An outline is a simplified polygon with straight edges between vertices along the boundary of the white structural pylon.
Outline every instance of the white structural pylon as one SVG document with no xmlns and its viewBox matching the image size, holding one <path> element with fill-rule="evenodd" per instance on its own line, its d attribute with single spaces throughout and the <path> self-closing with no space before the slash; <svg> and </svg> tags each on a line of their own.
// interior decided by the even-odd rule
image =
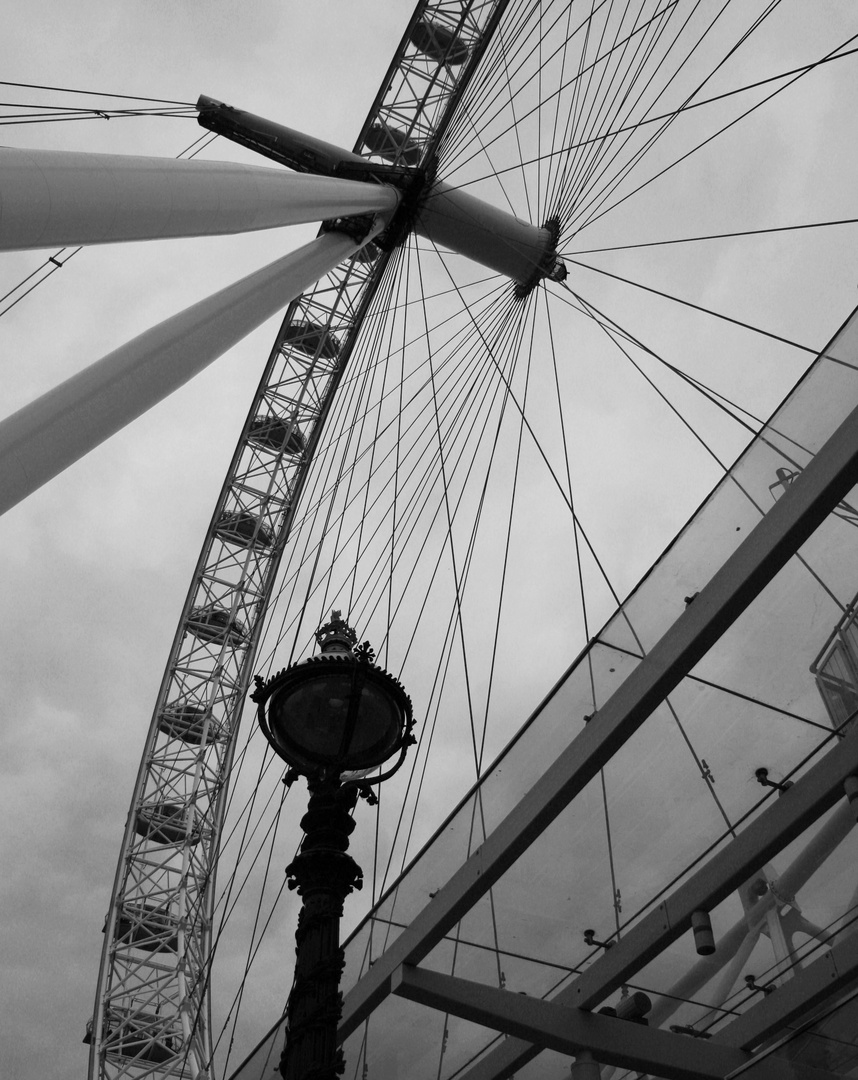
<svg viewBox="0 0 858 1080">
<path fill-rule="evenodd" d="M 237 233 L 369 213 L 391 213 L 399 203 L 399 192 L 391 186 L 235 163 L 5 148 L 0 150 L 0 251 Z"/>
<path fill-rule="evenodd" d="M 380 232 L 386 223 L 381 218 L 361 242 L 339 232 L 329 232 L 153 327 L 83 370 L 0 423 L 0 514 L 6 511 L 190 379 Z"/>
</svg>

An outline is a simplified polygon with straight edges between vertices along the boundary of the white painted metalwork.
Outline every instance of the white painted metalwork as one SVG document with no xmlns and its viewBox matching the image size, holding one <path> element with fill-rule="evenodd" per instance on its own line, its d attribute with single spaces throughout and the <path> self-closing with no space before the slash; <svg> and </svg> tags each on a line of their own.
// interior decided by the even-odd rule
<svg viewBox="0 0 858 1080">
<path fill-rule="evenodd" d="M 835 1080 L 833 1075 L 778 1056 L 756 1061 L 751 1054 L 731 1046 L 708 1044 L 704 1053 L 691 1039 L 615 1018 L 585 1013 L 570 1007 L 521 995 L 426 969 L 403 966 L 393 974 L 393 992 L 403 997 L 518 1038 L 526 1038 L 542 1046 L 572 1055 L 581 1049 L 592 1049 L 600 1061 L 671 1080 L 722 1080 L 727 1074 L 753 1063 L 755 1080 Z"/>
<path fill-rule="evenodd" d="M 121 941 L 124 970 L 112 945 L 106 952 L 95 1017 L 103 1019 L 101 1051 L 94 1045 L 94 1067 L 102 1075 L 199 1075 L 210 1059 L 202 990 L 207 977 L 211 886 L 231 750 L 223 748 L 234 733 L 265 605 L 315 444 L 386 258 L 380 254 L 374 266 L 354 264 L 337 272 L 290 308 L 220 499 L 190 593 L 159 699 L 132 812 L 144 841 L 132 838 L 138 862 L 133 873 L 120 864 L 109 940 Z M 622 692 L 599 710 L 599 718 L 550 773 L 548 786 L 528 797 L 506 822 L 504 837 L 496 834 L 380 960 L 354 992 L 346 1023 L 353 1026 L 402 974 L 401 961 L 422 954 L 463 914 L 581 784 L 611 756 L 681 668 L 694 662 L 717 632 L 770 576 L 784 552 L 776 550 L 786 534 L 764 530 L 766 550 L 748 548 L 743 571 L 734 563 L 715 589 L 701 592 L 663 649 L 660 645 Z M 424 161 L 444 129 L 445 112 L 459 91 L 454 67 L 405 44 L 358 142 L 367 156 L 414 165 Z M 589 1008 L 686 926 L 693 910 L 738 885 L 738 870 L 722 860 L 707 878 L 665 904 L 673 925 L 652 918 L 591 968 L 573 993 L 584 994 Z M 163 978 L 133 952 L 149 922 L 120 907 L 135 887 L 142 904 L 153 902 L 152 850 L 169 843 L 179 879 L 165 890 L 185 926 L 176 935 L 180 960 Z M 834 798 L 829 776 L 792 819 L 788 800 L 774 810 L 772 831 L 758 830 L 732 851 L 743 870 Z M 504 5 L 455 5 L 456 17 L 476 19 L 468 28 L 469 48 L 478 53 L 481 36 Z M 548 251 L 528 228 L 509 275 L 521 281 Z M 840 497 L 849 478 L 842 471 L 815 507 L 806 506 L 789 542 L 794 549 L 826 499 Z M 199 856 L 198 881 L 208 883 L 195 908 L 188 884 Z M 511 1040 L 505 1046 L 505 1064 L 485 1057 L 483 1075 L 510 1065 Z M 195 811 L 205 782 L 212 811 L 202 820 Z M 492 267 L 510 245 L 502 234 L 496 254 L 477 258 Z M 186 788 L 175 742 L 188 757 Z M 816 482 L 809 468 L 809 480 L 795 495 L 800 501 Z M 726 1069 L 743 1058 L 715 1054 Z M 139 1029 L 158 1032 L 144 1045 Z M 838 767 L 852 748 L 837 751 Z M 785 523 L 788 506 L 772 519 Z M 143 1045 L 135 1058 L 122 1050 Z M 454 5 L 438 4 L 441 18 Z M 664 1058 L 646 1058 L 655 1068 Z"/>
<path fill-rule="evenodd" d="M 855 822 L 849 803 L 843 800 L 829 819 L 781 874 L 759 871 L 746 885 L 760 880 L 767 889 L 754 906 L 739 922 L 720 934 L 715 955 L 701 958 L 684 976 L 671 987 L 669 993 L 655 1003 L 649 1018 L 651 1023 L 660 1026 L 673 1016 L 685 1000 L 696 998 L 703 987 L 721 973 L 706 1001 L 716 1012 L 734 989 L 738 978 L 763 928 L 784 903 L 784 898 L 793 897 L 825 862 L 851 832 Z M 708 1015 L 704 1009 L 698 1024 Z M 813 936 L 819 936 L 818 928 L 813 927 Z"/>
<path fill-rule="evenodd" d="M 0 423 L 0 514 L 10 508 L 192 378 L 306 288 L 362 246 L 344 233 L 329 232 L 159 324 L 77 374 Z"/>
<path fill-rule="evenodd" d="M 565 268 L 554 250 L 557 237 L 550 228 L 525 221 L 498 207 L 440 180 L 432 180 L 426 175 L 427 188 L 414 200 L 412 228 L 441 249 L 450 250 L 521 284 L 534 284 L 543 277 L 565 278 Z M 321 176 L 358 173 L 366 176 L 367 162 L 359 155 L 304 133 L 243 111 L 204 95 L 199 100 L 201 124 L 261 153 Z M 376 156 L 384 158 L 387 164 L 399 167 L 421 163 L 425 174 L 433 173 L 433 160 L 423 161 L 424 149 L 418 155 L 406 136 L 388 137 L 384 140 L 370 139 Z M 383 165 L 374 178 L 384 179 Z M 431 155 L 431 145 L 426 145 L 425 154 Z"/>
<path fill-rule="evenodd" d="M 432 187 L 415 220 L 414 230 L 443 249 L 449 249 L 515 281 L 524 284 L 531 280 L 558 273 L 560 266 L 553 250 L 554 238 L 549 230 L 521 220 L 464 191 L 459 191 L 441 181 Z"/>
<path fill-rule="evenodd" d="M 773 507 L 672 626 L 550 768 L 350 992 L 346 997 L 342 1025 L 343 1036 L 348 1035 L 389 992 L 392 973 L 403 964 L 418 964 L 600 770 L 763 589 L 857 481 L 858 475 L 858 408 L 842 424 L 783 498 Z M 645 919 L 573 984 L 565 999 L 589 1010 L 634 974 L 644 963 L 690 927 L 691 913 L 712 907 L 711 895 L 695 896 L 690 884 L 681 894 L 681 906 L 665 919 L 662 909 Z M 855 770 L 858 748 L 845 743 L 832 752 L 848 759 L 843 771 L 822 785 L 818 814 L 834 804 L 844 779 Z M 743 881 L 743 871 L 725 888 L 728 859 L 714 871 L 709 865 L 706 885 L 719 884 L 720 899 Z M 809 823 L 794 820 L 792 836 L 771 827 L 768 831 L 769 852 L 774 853 Z M 738 849 L 749 842 L 749 828 L 732 843 Z"/>
<path fill-rule="evenodd" d="M 313 177 L 239 163 L 4 148 L 0 150 L 0 251 L 224 234 L 261 230 L 346 216 L 395 210 L 399 196 L 393 188 L 330 177 Z"/>
</svg>

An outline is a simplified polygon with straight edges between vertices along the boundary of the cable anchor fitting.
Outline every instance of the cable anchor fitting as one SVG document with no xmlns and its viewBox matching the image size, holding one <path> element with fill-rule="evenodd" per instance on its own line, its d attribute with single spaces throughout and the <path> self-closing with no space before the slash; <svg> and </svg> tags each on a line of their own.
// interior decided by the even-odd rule
<svg viewBox="0 0 858 1080">
<path fill-rule="evenodd" d="M 775 985 L 771 984 L 761 985 L 757 984 L 755 975 L 751 974 L 745 976 L 745 981 L 750 991 L 760 992 L 766 995 L 774 993 L 776 989 Z"/>
<path fill-rule="evenodd" d="M 615 945 L 615 941 L 600 941 L 595 938 L 595 930 L 591 929 L 584 929 L 583 934 L 585 944 L 591 947 L 593 946 L 597 946 L 607 950 L 611 948 Z"/>
<path fill-rule="evenodd" d="M 762 786 L 766 786 L 778 790 L 781 795 L 788 791 L 793 785 L 792 781 L 777 782 L 769 779 L 769 770 L 763 766 L 755 770 L 755 778 Z"/>
</svg>

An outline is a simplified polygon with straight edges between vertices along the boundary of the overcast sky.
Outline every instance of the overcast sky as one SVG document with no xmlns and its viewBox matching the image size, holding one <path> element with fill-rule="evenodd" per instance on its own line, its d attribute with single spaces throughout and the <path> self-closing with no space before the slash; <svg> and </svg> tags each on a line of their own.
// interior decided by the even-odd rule
<svg viewBox="0 0 858 1080">
<path fill-rule="evenodd" d="M 202 537 L 276 326 L 274 319 L 184 389 L 7 514 L 1 522 L 3 591 L 0 825 L 3 873 L 0 882 L 0 1008 L 4 1017 L 0 1072 L 5 1080 L 64 1080 L 84 1074 L 86 1054 L 80 1043 L 92 1007 L 103 920 L 146 725 Z M 401 35 L 410 6 L 351 0 L 261 0 L 253 5 L 217 0 L 201 5 L 173 0 L 31 0 L 25 12 L 9 15 L 0 47 L 0 69 L 8 81 L 194 101 L 201 92 L 350 147 Z M 84 251 L 0 319 L 4 416 L 144 329 L 314 235 L 312 227 L 270 234 Z M 616 231 L 598 235 L 642 239 L 686 233 L 854 216 L 854 122 L 855 78 L 823 71 L 805 94 L 792 97 L 747 134 L 677 178 L 667 197 L 652 196 L 622 212 Z M 822 346 L 856 303 L 855 231 L 825 230 L 825 239 L 668 257 L 630 256 L 623 271 L 669 289 L 687 281 L 695 299 L 815 347 Z M 193 120 L 115 120 L 8 126 L 2 139 L 7 145 L 176 156 L 198 136 Z M 738 80 L 815 59 L 858 30 L 853 3 L 826 1 L 814 6 L 786 2 L 776 29 Z M 638 532 L 615 532 L 612 556 L 625 593 L 714 477 L 679 480 L 678 505 L 655 508 L 651 491 L 665 491 L 663 477 L 616 492 Z M 761 343 L 765 364 L 751 389 L 754 409 L 770 410 L 803 369 L 807 356 L 771 352 Z M 613 416 L 605 401 L 589 415 L 594 427 L 616 422 L 615 470 L 662 437 L 654 421 Z M 707 343 L 692 326 L 656 308 L 642 324 L 680 356 Z M 35 252 L 0 259 L 0 295 L 42 264 L 47 253 Z M 78 104 L 80 96 L 3 87 L 4 101 Z M 549 603 L 554 585 L 548 567 L 534 582 L 534 593 Z M 220 140 L 209 157 L 243 158 Z M 727 201 L 720 166 L 731 176 Z"/>
</svg>

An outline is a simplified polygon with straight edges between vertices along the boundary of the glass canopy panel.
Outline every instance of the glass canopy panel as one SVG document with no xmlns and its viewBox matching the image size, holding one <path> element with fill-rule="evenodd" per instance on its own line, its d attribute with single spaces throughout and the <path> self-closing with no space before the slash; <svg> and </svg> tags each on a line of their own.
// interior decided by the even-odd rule
<svg viewBox="0 0 858 1080">
<path fill-rule="evenodd" d="M 771 793 L 756 784 L 755 769 L 765 766 L 776 783 L 796 773 L 832 739 L 830 679 L 822 694 L 812 668 L 822 656 L 827 674 L 845 682 L 849 646 L 855 635 L 849 609 L 858 586 L 853 511 L 858 495 L 853 492 L 610 762 L 424 961 L 429 968 L 548 997 L 602 951 L 585 943 L 584 930 L 594 930 L 597 942 L 624 930 L 757 813 Z M 564 676 L 489 770 L 379 903 L 346 945 L 345 992 L 361 977 L 565 749 L 585 723 L 598 723 L 598 710 L 743 539 L 858 401 L 858 376 L 848 360 L 858 358 L 858 316 L 856 314 L 644 580 Z M 392 1060 L 375 1075 L 396 1075 L 395 1055 L 407 1053 L 410 1076 L 452 1076 L 494 1039 L 484 1028 L 450 1022 L 412 1004 L 388 997 L 348 1042 L 349 1069 L 363 1038 L 376 1065 Z M 679 980 L 690 977 L 699 959 L 687 934 L 638 974 L 635 983 L 655 997 L 674 993 Z M 816 914 L 828 927 L 854 905 L 849 865 L 852 840 L 830 859 L 840 885 L 836 910 Z M 743 898 L 733 895 L 712 914 L 718 933 L 726 933 L 744 917 Z M 801 902 L 811 910 L 825 889 L 821 870 L 802 887 Z M 762 964 L 764 934 L 736 970 L 737 977 Z M 836 635 L 843 644 L 834 658 L 824 652 Z"/>
<path fill-rule="evenodd" d="M 599 638 L 639 652 L 650 649 L 682 612 L 687 597 L 693 597 L 708 581 L 854 407 L 858 393 L 858 313 L 854 314 L 788 398 L 603 630 Z M 837 566 L 848 575 L 848 560 L 834 558 L 834 565 L 816 568 L 830 587 L 835 587 Z M 838 520 L 852 529 L 858 524 L 858 515 L 849 512 L 855 501 L 851 496 L 837 511 Z M 840 600 L 845 604 L 855 591 L 854 583 L 845 582 Z M 832 583 L 825 574 L 836 574 Z M 810 548 L 816 556 L 813 539 Z"/>
<path fill-rule="evenodd" d="M 747 883 L 710 912 L 717 952 L 703 959 L 696 954 L 690 934 L 681 938 L 636 976 L 633 987 L 649 994 L 654 1002 L 650 1020 L 655 1026 L 677 1025 L 705 1033 L 717 1032 L 755 1005 L 766 991 L 754 987 L 776 987 L 784 984 L 826 954 L 829 948 L 855 933 L 858 922 L 858 835 L 853 814 L 845 798 L 750 877 Z"/>
<path fill-rule="evenodd" d="M 592 928 L 598 941 L 629 925 L 757 813 L 769 794 L 755 782 L 755 769 L 765 766 L 776 783 L 798 770 L 832 740 L 832 721 L 811 668 L 839 625 L 844 641 L 856 633 L 851 623 L 843 630 L 857 586 L 852 511 L 858 496 L 853 492 L 605 768 L 424 962 L 429 967 L 511 989 L 550 996 L 601 951 L 585 944 L 583 930 Z M 650 649 L 858 402 L 858 379 L 851 363 L 858 354 L 858 315 L 853 318 L 660 560 L 450 818 L 383 899 L 346 948 L 345 990 L 412 920 L 587 722 Z M 641 973 L 638 982 L 653 995 L 666 992 L 699 961 L 688 934 Z M 852 840 L 833 856 L 828 872 L 840 879 L 838 911 L 819 916 L 836 921 L 853 903 L 848 876 Z M 447 1026 L 444 1055 L 461 1064 L 475 1054 L 479 1028 Z M 368 1024 L 375 1049 L 397 1038 L 384 1004 Z M 728 929 L 744 917 L 741 897 L 733 896 L 712 914 L 717 925 Z M 825 670 L 843 682 L 848 666 L 842 648 Z M 804 887 L 809 898 L 824 892 L 814 884 L 821 870 Z M 435 1042 L 433 1075 L 437 1075 L 439 1042 Z"/>
<path fill-rule="evenodd" d="M 233 1075 L 244 1080 L 270 1080 L 276 1073 L 283 1045 L 283 1037 L 281 1025 L 284 1021 L 280 1021 L 277 1025 L 242 1063 Z"/>
<path fill-rule="evenodd" d="M 794 1036 L 779 1052 L 794 1061 L 846 1077 L 858 1077 L 858 991 L 852 989 L 846 996 L 846 1000 L 833 1009 L 825 1009 L 825 1015 L 810 1030 L 796 1032 Z M 754 1072 L 752 1068 L 747 1073 L 749 1080 L 753 1080 Z"/>
<path fill-rule="evenodd" d="M 749 822 L 776 795 L 755 782 L 755 768 L 766 765 L 776 782 L 799 774 L 835 741 L 810 668 L 836 611 L 826 591 L 798 558 L 791 561 L 712 651 L 723 682 L 745 672 L 748 690 L 768 693 L 767 707 L 689 676 L 610 761 L 604 772 L 604 804 L 599 779 L 574 800 L 491 890 L 491 906 L 479 904 L 460 925 L 461 938 L 484 945 L 489 928 L 497 935 L 498 960 L 460 941 L 453 966 L 446 973 L 549 997 L 570 978 L 563 975 L 583 968 L 601 952 L 585 944 L 584 929 L 595 928 L 597 941 L 613 937 L 617 922 L 623 932 Z M 646 967 L 633 982 L 656 1001 L 655 1022 L 692 1022 L 659 1001 L 659 996 L 686 998 L 698 992 L 681 984 L 700 961 L 687 934 Z M 814 950 L 817 943 L 798 920 L 803 902 L 815 908 L 810 925 L 829 935 L 855 901 L 854 849 L 849 843 L 826 859 L 826 874 L 839 878 L 839 907 L 820 911 L 812 878 L 794 915 L 784 912 L 779 920 L 808 941 L 799 950 Z M 723 991 L 729 1011 L 744 1011 L 763 991 L 749 990 L 743 980 L 748 973 L 767 983 L 796 962 L 791 956 L 777 956 L 779 925 L 768 926 L 749 943 L 749 951 Z M 745 909 L 761 901 L 756 895 L 732 896 L 712 914 L 715 927 L 740 948 L 747 934 L 732 930 L 747 917 Z M 439 970 L 452 961 L 449 940 L 437 945 L 424 963 Z M 468 1028 L 468 1047 L 453 1048 L 454 1028 L 446 1034 L 450 1055 L 471 1053 L 473 1034 Z M 511 984 L 504 954 L 516 953 L 517 986 Z M 755 685 L 758 672 L 774 672 L 774 684 Z M 715 998 L 724 979 L 722 965 L 714 968 Z M 762 878 L 764 891 L 780 875 L 773 868 Z M 832 515 L 822 529 L 840 527 Z M 795 859 L 808 845 L 794 844 Z M 776 908 L 777 891 L 765 902 Z M 830 881 L 820 891 L 832 897 Z M 789 851 L 780 867 L 790 866 Z"/>
<path fill-rule="evenodd" d="M 604 690 L 617 687 L 638 662 L 636 658 L 594 645 L 584 662 L 577 666 L 556 693 L 550 696 L 487 776 L 493 782 L 485 782 L 462 803 L 400 881 L 375 908 L 372 918 L 383 929 L 373 937 L 374 943 L 390 944 L 470 854 L 497 825 L 512 805 L 530 789 L 594 711 L 591 675 Z M 347 980 L 361 962 L 356 958 L 366 950 L 356 942 L 347 946 Z"/>
</svg>

